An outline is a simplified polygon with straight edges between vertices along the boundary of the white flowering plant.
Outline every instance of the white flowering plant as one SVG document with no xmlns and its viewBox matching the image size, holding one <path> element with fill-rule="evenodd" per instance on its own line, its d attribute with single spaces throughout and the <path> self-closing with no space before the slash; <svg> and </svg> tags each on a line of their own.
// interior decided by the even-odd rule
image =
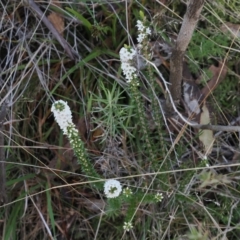
<svg viewBox="0 0 240 240">
<path fill-rule="evenodd" d="M 151 158 L 153 162 L 156 158 L 156 154 L 154 153 L 153 146 L 150 139 L 149 134 L 148 126 L 145 114 L 145 107 L 143 103 L 141 93 L 138 88 L 140 84 L 137 74 L 137 70 L 133 62 L 133 58 L 137 55 L 136 51 L 131 48 L 127 46 L 125 46 L 119 51 L 121 63 L 122 61 L 121 67 L 126 79 L 129 84 L 130 89 L 130 93 L 134 102 L 136 105 L 137 112 L 142 129 L 146 144 L 148 153 Z M 148 58 L 149 54 L 144 51 L 148 51 L 148 35 L 151 33 L 150 28 L 145 26 L 146 19 L 142 15 L 143 21 L 137 20 L 137 26 L 140 37 L 138 37 L 138 41 L 145 54 L 144 57 Z"/>
<path fill-rule="evenodd" d="M 89 160 L 86 151 L 84 144 L 80 138 L 79 135 L 78 131 L 75 125 L 73 124 L 72 119 L 72 114 L 67 102 L 66 102 L 62 100 L 57 100 L 59 101 L 54 102 L 51 108 L 51 110 L 54 115 L 55 121 L 56 121 L 63 132 L 68 138 L 71 145 L 74 151 L 80 165 L 89 178 L 93 178 L 93 180 L 99 179 L 99 176 L 93 167 L 93 166 Z M 95 184 L 100 186 L 103 184 Z"/>
<path fill-rule="evenodd" d="M 146 60 L 145 62 L 144 57 L 149 58 L 148 47 L 148 37 L 151 33 L 151 32 L 150 28 L 145 26 L 143 22 L 143 21 L 138 20 L 136 25 L 139 33 L 137 39 L 138 43 L 137 50 L 126 45 L 122 48 L 121 48 L 119 53 L 121 62 L 121 67 L 127 81 L 127 83 L 131 83 L 134 79 L 136 80 L 135 84 L 139 85 L 138 81 L 137 80 L 137 70 L 138 70 L 142 69 L 146 64 Z M 142 52 L 143 49 L 144 56 L 141 56 Z"/>
<path fill-rule="evenodd" d="M 149 63 L 151 56 L 149 46 L 149 38 L 151 31 L 149 27 L 146 22 L 146 18 L 142 14 L 142 19 L 137 21 L 136 26 L 138 30 L 138 35 L 137 40 L 138 42 L 137 49 L 135 49 L 125 45 L 119 52 L 121 63 L 122 72 L 126 79 L 126 81 L 129 85 L 130 93 L 132 97 L 133 101 L 136 105 L 136 108 L 139 119 L 139 121 L 145 142 L 149 158 L 152 163 L 156 162 L 158 149 L 154 148 L 154 144 L 151 140 L 149 133 L 149 129 L 148 124 L 146 119 L 145 108 L 142 98 L 142 94 L 139 90 L 139 87 L 141 84 L 139 80 L 139 71 L 145 68 L 147 69 L 147 75 L 150 79 L 148 80 L 152 87 L 149 87 L 149 94 L 151 98 L 154 110 L 155 121 L 158 121 L 158 124 L 161 124 L 161 119 L 156 117 L 160 115 L 160 113 L 157 101 L 153 92 L 155 89 L 155 85 L 153 73 L 151 65 Z M 123 196 L 125 201 L 129 203 L 129 207 L 127 215 L 126 220 L 123 226 L 124 230 L 128 231 L 133 228 L 132 220 L 134 213 L 133 209 L 137 207 L 134 203 L 138 202 L 137 200 L 139 196 L 139 202 L 143 200 L 143 196 L 139 192 L 132 194 L 131 188 L 125 188 L 123 191 Z M 164 199 L 162 193 L 154 194 L 147 193 L 144 197 L 144 201 L 155 203 L 160 202 Z M 162 137 L 161 128 L 160 126 L 159 136 Z M 163 182 L 167 179 L 165 178 Z"/>
</svg>

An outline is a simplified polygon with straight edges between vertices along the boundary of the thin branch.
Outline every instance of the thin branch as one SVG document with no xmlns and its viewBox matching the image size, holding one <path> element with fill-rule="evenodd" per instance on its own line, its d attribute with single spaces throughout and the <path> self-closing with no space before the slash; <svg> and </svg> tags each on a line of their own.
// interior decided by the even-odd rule
<svg viewBox="0 0 240 240">
<path fill-rule="evenodd" d="M 209 124 L 205 125 L 199 124 L 195 124 L 197 125 L 192 125 L 193 128 L 202 129 L 206 129 L 215 131 L 219 131 L 234 132 L 240 132 L 240 126 L 231 126 L 215 125 L 211 125 Z"/>
<path fill-rule="evenodd" d="M 183 72 L 183 59 L 187 48 L 192 37 L 192 35 L 197 23 L 202 9 L 205 1 L 203 0 L 189 0 L 186 13 L 184 17 L 180 31 L 177 38 L 175 46 L 173 48 L 172 55 L 170 61 L 170 82 L 171 84 L 170 89 L 170 93 L 175 103 L 177 104 L 180 102 L 181 96 L 182 70 Z M 167 105 L 169 110 L 169 114 L 173 113 L 173 108 L 170 100 L 168 95 L 167 100 Z"/>
<path fill-rule="evenodd" d="M 240 132 L 240 126 L 233 126 L 229 125 L 227 126 L 219 125 L 203 124 L 199 124 L 195 122 L 191 121 L 190 121 L 187 119 L 182 115 L 178 112 L 178 116 L 184 121 L 184 123 L 194 128 L 199 129 L 206 129 L 214 131 L 218 131 L 235 132 Z M 174 122 L 178 123 L 179 121 L 177 119 L 173 118 L 171 118 Z"/>
</svg>

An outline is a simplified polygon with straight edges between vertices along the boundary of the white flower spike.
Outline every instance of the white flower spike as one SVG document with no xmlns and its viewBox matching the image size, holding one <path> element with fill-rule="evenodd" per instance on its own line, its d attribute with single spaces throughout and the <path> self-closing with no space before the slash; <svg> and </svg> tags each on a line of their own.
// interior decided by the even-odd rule
<svg viewBox="0 0 240 240">
<path fill-rule="evenodd" d="M 73 124 L 72 119 L 72 114 L 70 109 L 67 103 L 68 102 L 66 102 L 62 100 L 59 100 L 52 104 L 51 110 L 53 113 L 56 121 L 59 125 L 62 130 L 63 130 L 64 134 L 68 133 L 67 132 L 67 127 L 72 124 Z"/>
<path fill-rule="evenodd" d="M 129 83 L 133 80 L 133 79 L 137 77 L 137 73 L 136 75 L 137 69 L 130 64 L 132 64 L 131 62 L 136 55 L 136 51 L 133 49 L 128 49 L 124 47 L 120 49 L 119 55 L 120 53 L 120 59 L 122 63 L 121 66 L 122 69 L 124 74 L 128 84 Z"/>
<path fill-rule="evenodd" d="M 104 185 L 104 192 L 108 199 L 109 198 L 114 198 L 119 196 L 122 190 L 122 187 L 119 181 L 113 179 L 111 180 L 107 180 Z"/>
<path fill-rule="evenodd" d="M 138 20 L 137 23 L 137 25 L 136 25 L 138 29 L 139 34 L 137 38 L 138 43 L 140 44 L 145 40 L 143 39 L 147 39 L 147 36 L 150 35 L 151 35 L 151 31 L 150 28 L 145 26 L 142 21 Z"/>
</svg>

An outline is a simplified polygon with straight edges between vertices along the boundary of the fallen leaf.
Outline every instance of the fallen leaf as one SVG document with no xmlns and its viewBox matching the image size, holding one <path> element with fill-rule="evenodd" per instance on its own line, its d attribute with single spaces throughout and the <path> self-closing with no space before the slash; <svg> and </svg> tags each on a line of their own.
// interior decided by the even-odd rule
<svg viewBox="0 0 240 240">
<path fill-rule="evenodd" d="M 205 188 L 207 186 L 211 186 L 216 188 L 218 186 L 216 185 L 221 185 L 230 184 L 231 182 L 231 181 L 228 177 L 228 176 L 222 174 L 218 174 L 212 171 L 207 171 L 209 172 L 203 171 L 199 176 L 199 177 L 202 182 L 200 186 L 199 185 L 199 189 Z"/>
<path fill-rule="evenodd" d="M 235 24 L 228 22 L 227 22 L 223 24 L 222 25 L 220 28 L 222 31 L 222 32 L 228 34 L 226 33 L 230 33 L 235 37 L 239 37 L 240 39 L 240 24 Z"/>
<path fill-rule="evenodd" d="M 52 12 L 48 17 L 49 20 L 53 25 L 57 31 L 61 34 L 63 34 L 64 28 L 64 21 L 63 17 L 59 14 L 55 12 Z M 51 4 L 55 6 L 61 7 L 61 3 L 57 0 L 52 0 Z"/>
<path fill-rule="evenodd" d="M 199 139 L 202 143 L 204 147 L 205 153 L 206 156 L 210 154 L 212 150 L 213 144 L 215 140 L 213 135 L 213 131 L 211 130 L 205 129 L 207 130 L 200 130 L 200 134 Z M 200 117 L 200 124 L 204 124 L 203 125 L 211 123 L 210 122 L 210 114 L 208 109 L 205 103 L 204 103 L 202 107 L 202 111 Z"/>
</svg>

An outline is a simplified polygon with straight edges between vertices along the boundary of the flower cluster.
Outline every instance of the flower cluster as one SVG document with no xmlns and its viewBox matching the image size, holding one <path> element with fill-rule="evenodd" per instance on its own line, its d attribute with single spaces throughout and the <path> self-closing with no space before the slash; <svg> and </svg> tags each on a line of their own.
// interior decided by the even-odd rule
<svg viewBox="0 0 240 240">
<path fill-rule="evenodd" d="M 132 223 L 130 222 L 124 222 L 123 229 L 127 231 L 130 231 L 133 227 Z"/>
<path fill-rule="evenodd" d="M 161 193 L 157 193 L 154 197 L 155 201 L 157 202 L 161 202 L 163 199 L 163 194 Z"/>
<path fill-rule="evenodd" d="M 147 47 L 147 43 L 148 41 L 147 36 L 151 34 L 151 31 L 149 27 L 144 26 L 144 24 L 142 21 L 138 20 L 136 25 L 138 29 L 139 34 L 137 38 L 138 44 L 136 50 L 126 46 L 122 48 L 121 49 L 119 53 L 121 62 L 121 67 L 125 76 L 127 83 L 132 83 L 136 86 L 138 86 L 139 85 L 137 80 L 137 69 L 141 70 L 141 69 L 145 68 L 146 64 L 146 62 L 143 57 L 141 51 L 141 50 L 145 44 Z M 137 81 L 131 81 L 135 79 Z"/>
<path fill-rule="evenodd" d="M 207 167 L 211 166 L 209 164 L 209 162 L 207 156 L 205 155 L 202 160 L 203 164 Z"/>
<path fill-rule="evenodd" d="M 112 179 L 111 180 L 107 180 L 104 185 L 104 192 L 108 199 L 109 198 L 114 198 L 119 196 L 122 190 L 122 187 L 119 181 Z"/>
<path fill-rule="evenodd" d="M 51 111 L 53 112 L 55 119 L 55 120 L 59 125 L 62 130 L 63 130 L 64 134 L 67 134 L 67 127 L 71 124 L 73 124 L 72 119 L 72 114 L 70 109 L 67 103 L 68 102 L 66 102 L 62 100 L 58 100 L 60 101 L 56 101 L 52 106 Z"/>
<path fill-rule="evenodd" d="M 126 46 L 123 48 L 121 48 L 120 53 L 120 58 L 121 62 L 128 62 L 132 60 L 133 60 L 134 56 L 136 55 L 136 51 L 133 49 L 129 48 Z"/>
<path fill-rule="evenodd" d="M 137 21 L 137 25 L 136 25 L 138 29 L 139 34 L 137 40 L 139 44 L 143 44 L 142 43 L 147 37 L 147 36 L 151 34 L 151 31 L 149 27 L 144 26 L 143 22 L 139 20 Z"/>
<path fill-rule="evenodd" d="M 127 198 L 132 195 L 132 190 L 128 187 L 123 190 L 123 195 L 127 197 Z"/>
<path fill-rule="evenodd" d="M 122 69 L 126 79 L 129 84 L 133 79 L 137 77 L 136 70 L 137 72 L 137 69 L 131 65 L 132 61 L 136 55 L 136 51 L 133 49 L 129 49 L 125 47 L 121 48 L 121 49 L 119 53 L 121 62 L 122 63 L 121 66 Z"/>
</svg>

